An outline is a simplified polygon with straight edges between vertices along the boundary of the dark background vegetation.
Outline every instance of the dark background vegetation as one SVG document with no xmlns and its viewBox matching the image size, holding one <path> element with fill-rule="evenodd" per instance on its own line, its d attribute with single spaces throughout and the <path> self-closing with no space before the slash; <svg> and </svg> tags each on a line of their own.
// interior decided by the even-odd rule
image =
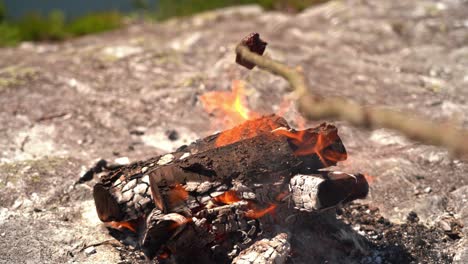
<svg viewBox="0 0 468 264">
<path fill-rule="evenodd" d="M 325 0 L 131 0 L 85 1 L 51 0 L 36 1 L 22 0 L 0 0 L 0 46 L 14 45 L 22 41 L 57 41 L 87 34 L 111 30 L 138 19 L 163 20 L 173 17 L 186 16 L 212 9 L 245 4 L 258 4 L 267 9 L 274 9 L 289 12 L 297 12 L 311 5 L 323 2 Z"/>
</svg>

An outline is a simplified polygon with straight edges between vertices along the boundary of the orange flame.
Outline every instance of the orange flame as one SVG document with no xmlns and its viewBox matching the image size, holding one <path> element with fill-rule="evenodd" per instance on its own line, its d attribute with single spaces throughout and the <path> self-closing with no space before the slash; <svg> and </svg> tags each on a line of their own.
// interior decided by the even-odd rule
<svg viewBox="0 0 468 264">
<path fill-rule="evenodd" d="M 223 117 L 225 122 L 224 127 L 230 127 L 240 123 L 253 117 L 254 113 L 251 112 L 247 105 L 244 84 L 241 80 L 234 80 L 232 86 L 232 91 L 214 91 L 203 94 L 200 98 L 203 106 L 207 112 L 214 114 L 219 117 Z"/>
<path fill-rule="evenodd" d="M 214 200 L 215 201 L 219 203 L 230 204 L 241 201 L 242 200 L 238 197 L 236 192 L 232 190 L 231 190 L 213 198 Z"/>
<path fill-rule="evenodd" d="M 328 134 L 327 137 L 320 133 L 308 133 L 307 130 L 297 131 L 290 131 L 283 129 L 273 130 L 275 134 L 284 136 L 290 138 L 292 142 L 297 148 L 294 153 L 298 156 L 304 156 L 314 154 L 316 154 L 324 166 L 329 166 L 327 160 L 337 162 L 346 159 L 346 154 L 333 151 L 326 148 L 336 141 L 337 135 L 332 134 Z"/>
<path fill-rule="evenodd" d="M 264 215 L 272 212 L 275 210 L 276 206 L 275 204 L 272 204 L 268 207 L 264 209 L 256 209 L 254 203 L 250 202 L 248 204 L 249 208 L 251 208 L 250 210 L 246 212 L 246 217 L 251 218 L 255 218 L 255 219 L 263 217 Z M 233 204 L 233 203 L 241 201 L 242 200 L 238 197 L 236 192 L 232 190 L 230 190 L 218 196 L 214 197 L 214 201 L 225 204 Z"/>
<path fill-rule="evenodd" d="M 216 140 L 216 146 L 219 147 L 228 145 L 236 142 L 242 139 L 247 139 L 256 136 L 263 131 L 270 131 L 277 127 L 276 124 L 271 122 L 266 119 L 255 119 L 253 120 L 249 120 L 244 122 L 240 125 L 228 130 L 226 130 L 220 133 Z"/>
<path fill-rule="evenodd" d="M 251 218 L 257 219 L 260 218 L 269 213 L 271 213 L 276 209 L 276 205 L 275 204 L 271 204 L 271 205 L 264 209 L 252 209 L 246 212 L 246 217 Z"/>
<path fill-rule="evenodd" d="M 168 192 L 168 198 L 171 204 L 177 204 L 184 201 L 188 199 L 189 194 L 181 184 L 177 184 L 170 190 L 172 191 Z"/>
<path fill-rule="evenodd" d="M 112 221 L 106 223 L 108 226 L 114 229 L 122 230 L 123 229 L 127 229 L 135 233 L 136 233 L 137 225 L 138 224 L 134 221 L 128 221 L 122 222 Z"/>
</svg>

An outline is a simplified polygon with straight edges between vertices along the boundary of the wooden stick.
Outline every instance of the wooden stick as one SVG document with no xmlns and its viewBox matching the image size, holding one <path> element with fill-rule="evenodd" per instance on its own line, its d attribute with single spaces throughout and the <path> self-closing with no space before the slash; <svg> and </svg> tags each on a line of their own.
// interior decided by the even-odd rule
<svg viewBox="0 0 468 264">
<path fill-rule="evenodd" d="M 256 65 L 262 69 L 285 78 L 289 83 L 297 98 L 299 111 L 309 120 L 315 120 L 329 118 L 334 118 L 346 121 L 356 126 L 369 129 L 382 128 L 387 128 L 396 130 L 402 133 L 409 138 L 415 140 L 428 144 L 445 147 L 451 151 L 457 156 L 464 154 L 468 154 L 468 132 L 450 124 L 441 125 L 422 117 L 411 117 L 406 113 L 394 111 L 373 107 L 365 107 L 353 102 L 340 98 L 325 98 L 311 93 L 311 89 L 307 86 L 305 77 L 301 72 L 278 61 L 260 55 L 250 50 L 244 43 L 246 42 L 242 42 L 234 49 L 239 57 Z"/>
</svg>

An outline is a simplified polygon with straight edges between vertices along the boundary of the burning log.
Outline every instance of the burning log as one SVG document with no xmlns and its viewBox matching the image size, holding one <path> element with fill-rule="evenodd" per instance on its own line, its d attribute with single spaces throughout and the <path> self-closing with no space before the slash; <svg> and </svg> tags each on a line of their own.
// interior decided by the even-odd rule
<svg viewBox="0 0 468 264">
<path fill-rule="evenodd" d="M 206 151 L 210 149 L 227 145 L 234 143 L 238 141 L 254 137 L 261 134 L 268 133 L 275 129 L 282 127 L 288 129 L 290 128 L 285 119 L 274 114 L 266 116 L 251 120 L 248 120 L 233 128 L 204 138 L 196 141 L 187 147 L 183 147 L 179 149 L 180 151 L 188 149 L 193 154 L 194 154 Z"/>
<path fill-rule="evenodd" d="M 248 185 L 255 183 L 266 183 L 275 181 L 281 176 L 289 176 L 305 170 L 310 170 L 314 171 L 332 165 L 346 158 L 346 153 L 334 126 L 323 124 L 318 127 L 302 131 L 291 131 L 284 129 L 279 129 L 225 146 L 208 150 L 183 159 L 175 160 L 171 163 L 159 167 L 149 173 L 151 189 L 154 201 L 157 207 L 165 212 L 172 212 L 183 209 L 179 208 L 183 202 L 179 199 L 175 201 L 169 198 L 173 195 L 175 185 L 190 182 L 231 182 L 236 179 L 241 181 Z"/>
<path fill-rule="evenodd" d="M 129 165 L 118 169 L 101 178 L 101 182 L 95 185 L 93 193 L 99 218 L 104 222 L 113 221 L 126 221 L 147 215 L 155 207 L 151 198 L 161 200 L 156 194 L 153 198 L 149 192 L 150 180 L 149 175 L 157 175 L 150 178 L 170 180 L 175 175 L 179 175 L 177 180 L 172 183 L 184 183 L 188 181 L 203 182 L 213 182 L 213 180 L 228 180 L 231 176 L 227 175 L 232 164 L 237 164 L 238 168 L 236 173 L 245 177 L 266 175 L 270 172 L 281 173 L 288 170 L 287 174 L 293 173 L 295 169 L 311 169 L 315 170 L 335 164 L 337 161 L 346 159 L 346 152 L 334 126 L 323 124 L 317 128 L 300 131 L 289 130 L 285 120 L 275 115 L 272 115 L 248 121 L 237 127 L 198 141 L 173 153 Z M 197 174 L 197 166 L 202 165 L 203 161 L 208 163 L 217 160 L 218 172 L 219 176 L 211 178 L 204 175 L 209 169 Z M 226 139 L 235 138 L 235 135 L 245 140 L 226 145 Z M 231 157 L 233 153 L 241 153 L 237 160 L 225 159 Z M 249 162 L 250 166 L 243 168 L 245 162 Z M 255 132 L 245 132 L 250 131 L 256 126 Z M 303 146 L 310 146 L 309 151 Z M 165 206 L 159 203 L 160 209 Z M 193 175 L 185 179 L 185 175 Z M 217 139 L 223 139 L 220 144 Z M 217 144 L 223 145 L 217 148 Z"/>
<path fill-rule="evenodd" d="M 274 115 L 270 115 L 247 121 L 240 125 L 233 128 L 197 141 L 188 146 L 181 146 L 176 152 L 152 158 L 148 160 L 138 162 L 112 170 L 108 174 L 101 177 L 100 182 L 94 186 L 93 194 L 99 218 L 102 222 L 117 221 L 126 221 L 143 216 L 148 215 L 154 207 L 149 190 L 149 179 L 148 174 L 160 166 L 178 159 L 184 158 L 196 153 L 201 152 L 221 146 L 227 145 L 237 140 L 247 139 L 265 133 L 269 133 L 274 129 L 282 127 L 290 128 L 287 123 L 282 117 Z"/>
<path fill-rule="evenodd" d="M 288 240 L 288 235 L 285 233 L 281 233 L 271 239 L 263 239 L 254 243 L 253 245 L 246 249 L 240 252 L 240 254 L 233 260 L 232 264 L 268 264 L 272 263 L 279 264 L 285 263 L 291 249 Z"/>
<path fill-rule="evenodd" d="M 94 186 L 94 197 L 99 217 L 102 221 L 111 223 L 114 228 L 125 228 L 132 231 L 142 249 L 149 258 L 168 256 L 178 263 L 197 262 L 208 263 L 284 263 L 290 249 L 287 234 L 274 235 L 271 223 L 285 227 L 292 207 L 302 211 L 316 212 L 367 196 L 368 186 L 363 176 L 332 172 L 328 173 L 317 171 L 347 159 L 347 154 L 334 126 L 325 124 L 309 129 L 298 131 L 290 128 L 284 119 L 272 115 L 245 122 L 237 127 L 205 138 L 180 148 L 175 152 L 119 168 L 102 177 L 100 182 Z M 274 238 L 270 240 L 259 240 L 265 234 Z M 262 217 L 274 211 L 277 217 Z"/>
</svg>

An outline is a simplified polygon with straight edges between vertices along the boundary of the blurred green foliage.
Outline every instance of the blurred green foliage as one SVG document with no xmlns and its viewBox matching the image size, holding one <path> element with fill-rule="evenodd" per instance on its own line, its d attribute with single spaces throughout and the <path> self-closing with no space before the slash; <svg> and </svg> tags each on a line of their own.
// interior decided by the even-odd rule
<svg viewBox="0 0 468 264">
<path fill-rule="evenodd" d="M 0 23 L 4 21 L 6 14 L 6 9 L 4 4 L 3 1 L 0 1 Z"/>
<path fill-rule="evenodd" d="M 155 15 L 158 20 L 162 20 L 176 16 L 187 16 L 196 13 L 217 8 L 225 7 L 244 4 L 258 4 L 267 9 L 273 9 L 292 12 L 297 12 L 302 10 L 309 6 L 325 2 L 328 0 L 221 0 L 159 0 L 158 5 L 158 9 Z"/>
<path fill-rule="evenodd" d="M 18 21 L 7 21 L 6 18 L 7 11 L 2 1 L 0 0 L 0 46 L 14 45 L 21 41 L 55 41 L 82 35 L 110 30 L 117 28 L 123 24 L 124 15 L 116 11 L 105 12 L 89 14 L 79 18 L 68 21 L 62 11 L 57 10 L 53 11 L 46 16 L 41 15 L 37 13 L 32 13 L 27 15 Z M 213 9 L 244 4 L 258 4 L 267 9 L 273 9 L 294 12 L 300 11 L 309 6 L 328 1 L 326 0 L 159 0 L 156 12 L 150 10 L 148 0 L 133 0 L 133 4 L 136 9 L 143 10 L 151 17 L 159 20 L 163 20 L 172 17 L 186 16 Z"/>
<path fill-rule="evenodd" d="M 114 29 L 120 27 L 123 23 L 124 16 L 120 13 L 116 11 L 110 11 L 112 12 L 96 13 L 87 15 L 77 19 L 68 24 L 65 30 L 71 34 L 71 35 L 76 36 L 93 33 L 106 31 Z"/>
<path fill-rule="evenodd" d="M 108 12 L 96 13 L 86 15 L 71 21 L 67 21 L 62 11 L 56 10 L 51 12 L 48 16 L 43 16 L 37 13 L 30 13 L 18 21 L 10 22 L 0 20 L 0 46 L 14 45 L 21 41 L 53 41 L 62 40 L 71 37 L 111 30 L 122 26 L 124 16 L 117 12 L 112 11 Z"/>
</svg>

